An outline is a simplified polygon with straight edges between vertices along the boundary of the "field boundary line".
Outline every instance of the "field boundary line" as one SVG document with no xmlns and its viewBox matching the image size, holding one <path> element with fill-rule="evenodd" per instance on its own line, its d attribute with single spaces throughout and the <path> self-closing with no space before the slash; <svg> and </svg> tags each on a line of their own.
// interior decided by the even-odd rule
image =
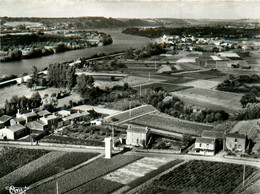
<svg viewBox="0 0 260 194">
<path fill-rule="evenodd" d="M 144 187 L 149 184 L 153 182 L 154 180 L 159 178 L 165 174 L 184 164 L 190 160 L 184 160 L 184 161 L 164 171 L 151 179 L 138 186 L 127 192 L 125 193 L 129 194 L 133 194 L 138 193 L 139 190 L 143 187 Z M 122 187 L 122 188 L 115 192 L 112 193 L 114 194 L 120 194 L 120 192 L 125 190 L 127 188 Z"/>
<path fill-rule="evenodd" d="M 40 185 L 48 182 L 63 176 L 84 166 L 87 164 L 88 164 L 101 157 L 105 155 L 101 153 L 101 154 L 98 155 L 82 163 L 71 168 L 54 175 L 46 178 L 35 183 L 29 186 L 28 185 L 28 190 L 32 189 Z"/>
</svg>

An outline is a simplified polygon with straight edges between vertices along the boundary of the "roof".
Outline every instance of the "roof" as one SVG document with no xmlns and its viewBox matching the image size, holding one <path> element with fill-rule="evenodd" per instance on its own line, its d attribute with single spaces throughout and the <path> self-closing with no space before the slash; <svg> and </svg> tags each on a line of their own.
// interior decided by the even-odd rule
<svg viewBox="0 0 260 194">
<path fill-rule="evenodd" d="M 224 133 L 216 131 L 214 131 L 204 130 L 202 134 L 202 137 L 205 138 L 209 138 L 220 139 L 224 139 Z"/>
<path fill-rule="evenodd" d="M 47 120 L 55 119 L 59 118 L 57 116 L 53 115 L 49 115 L 45 117 Z"/>
<path fill-rule="evenodd" d="M 98 113 L 107 115 L 111 115 L 116 114 L 122 112 L 122 111 L 115 110 L 102 107 L 87 105 L 79 105 L 81 106 L 72 107 L 71 110 L 78 111 L 88 111 L 93 110 Z"/>
<path fill-rule="evenodd" d="M 4 123 L 11 119 L 13 117 L 6 115 L 4 115 L 0 117 L 0 122 L 3 122 Z"/>
<path fill-rule="evenodd" d="M 57 112 L 57 114 L 62 115 L 70 115 L 72 113 L 70 111 L 66 110 L 61 110 Z"/>
<path fill-rule="evenodd" d="M 38 115 L 34 112 L 29 112 L 22 115 L 25 115 L 23 116 L 29 117 L 36 116 Z"/>
<path fill-rule="evenodd" d="M 61 119 L 64 121 L 71 120 L 72 120 L 76 118 L 78 118 L 82 116 L 87 116 L 91 113 L 85 112 L 81 112 L 83 113 L 75 113 Z"/>
<path fill-rule="evenodd" d="M 42 110 L 44 111 L 39 111 L 37 114 L 40 116 L 44 116 L 52 114 L 48 111 L 46 110 Z"/>
<path fill-rule="evenodd" d="M 12 125 L 7 128 L 8 129 L 12 131 L 13 132 L 15 132 L 21 130 L 25 128 L 23 125 L 17 124 L 16 125 Z"/>
<path fill-rule="evenodd" d="M 196 143 L 200 143 L 213 144 L 215 143 L 215 140 L 212 138 L 205 138 L 199 137 L 197 138 L 196 139 Z"/>
<path fill-rule="evenodd" d="M 225 57 L 233 57 L 240 58 L 240 57 L 237 53 L 231 52 L 220 52 L 219 55 Z"/>
<path fill-rule="evenodd" d="M 246 135 L 238 133 L 228 133 L 227 135 L 226 133 L 226 137 L 235 138 L 240 138 L 245 139 L 246 137 Z"/>
<path fill-rule="evenodd" d="M 22 117 L 18 117 L 20 118 L 15 118 L 13 119 L 17 122 L 24 121 L 26 120 Z"/>
<path fill-rule="evenodd" d="M 127 132 L 141 133 L 145 133 L 145 134 L 150 130 L 147 128 L 143 128 L 139 127 L 141 128 L 133 127 L 129 127 L 127 130 Z"/>
</svg>

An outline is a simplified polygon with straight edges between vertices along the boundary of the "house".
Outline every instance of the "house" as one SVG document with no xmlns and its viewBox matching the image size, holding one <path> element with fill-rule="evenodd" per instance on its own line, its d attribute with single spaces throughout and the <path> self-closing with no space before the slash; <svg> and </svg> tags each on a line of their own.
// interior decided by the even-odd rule
<svg viewBox="0 0 260 194">
<path fill-rule="evenodd" d="M 130 126 L 127 130 L 127 134 L 126 143 L 127 145 L 140 146 L 146 146 L 149 140 L 150 134 L 150 129 L 146 128 L 138 127 L 132 127 Z"/>
<path fill-rule="evenodd" d="M 63 118 L 62 117 L 63 123 L 63 125 L 68 125 L 75 121 L 79 121 L 85 119 L 83 118 L 87 116 L 91 113 L 85 112 L 81 112 L 83 113 L 75 113 Z"/>
<path fill-rule="evenodd" d="M 58 120 L 59 118 L 57 116 L 53 115 L 49 115 L 47 116 L 42 117 L 41 116 L 40 121 L 48 126 L 48 130 L 53 130 L 57 128 L 58 126 Z"/>
<path fill-rule="evenodd" d="M 42 111 L 37 112 L 37 115 L 40 117 L 42 117 L 47 116 L 52 114 L 50 112 L 46 110 L 42 110 Z"/>
<path fill-rule="evenodd" d="M 19 111 L 19 109 L 16 115 L 16 118 L 24 118 L 26 122 L 26 123 L 37 120 L 38 116 L 32 109 L 32 112 L 25 113 L 21 114 Z"/>
<path fill-rule="evenodd" d="M 215 139 L 213 138 L 208 138 L 198 137 L 197 139 L 196 137 L 195 148 L 195 154 L 204 155 L 209 155 L 213 156 L 215 153 Z"/>
<path fill-rule="evenodd" d="M 241 153 L 245 152 L 246 148 L 247 139 L 246 135 L 237 133 L 229 133 L 227 134 L 226 135 L 226 142 L 225 146 L 227 150 L 229 150 L 233 152 Z"/>
<path fill-rule="evenodd" d="M 20 117 L 21 118 L 15 118 L 10 120 L 11 125 L 19 124 L 24 125 L 26 124 L 26 120 L 24 118 Z"/>
<path fill-rule="evenodd" d="M 11 121 L 12 117 L 7 115 L 4 115 L 0 117 L 0 123 L 3 123 L 1 124 L 0 125 L 1 127 L 4 123 L 4 126 L 10 126 L 11 124 L 10 123 L 10 119 Z"/>
<path fill-rule="evenodd" d="M 48 125 L 42 121 L 40 120 L 36 120 L 38 121 L 32 121 L 27 123 L 26 126 L 31 130 L 32 130 L 47 131 L 48 129 Z"/>
<path fill-rule="evenodd" d="M 64 118 L 62 117 L 66 117 L 70 115 L 72 113 L 70 111 L 66 110 L 61 110 L 56 113 L 56 114 L 61 117 Z"/>
<path fill-rule="evenodd" d="M 2 139 L 6 139 L 15 140 L 20 138 L 28 134 L 28 130 L 25 126 L 18 124 L 14 125 L 8 126 L 0 130 L 0 138 Z"/>
</svg>

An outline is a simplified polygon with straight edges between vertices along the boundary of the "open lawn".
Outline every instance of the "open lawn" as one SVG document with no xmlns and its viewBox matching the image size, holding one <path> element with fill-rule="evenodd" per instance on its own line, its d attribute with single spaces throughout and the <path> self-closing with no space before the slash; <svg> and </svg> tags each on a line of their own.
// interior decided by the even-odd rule
<svg viewBox="0 0 260 194">
<path fill-rule="evenodd" d="M 33 95 L 32 94 L 38 91 L 42 97 L 46 94 L 52 95 L 50 94 L 55 93 L 61 92 L 59 91 L 62 89 L 56 88 L 48 88 L 40 90 L 34 91 L 26 87 L 27 86 L 23 84 L 21 85 L 15 85 L 7 87 L 0 89 L 0 97 L 1 95 L 0 102 L 0 107 L 4 107 L 5 102 L 6 100 L 10 100 L 11 97 L 16 95 L 20 97 L 25 96 L 25 97 L 29 98 Z M 59 102 L 58 106 L 62 106 L 65 104 L 69 104 L 70 99 L 71 100 L 74 102 L 81 100 L 81 99 L 80 95 L 76 93 L 72 93 L 72 95 L 62 98 L 58 100 Z"/>
<path fill-rule="evenodd" d="M 203 161 L 198 161 L 194 160 L 183 164 L 177 168 L 170 172 L 162 176 L 158 179 L 154 181 L 149 185 L 143 188 L 139 193 L 147 194 L 160 193 L 231 193 L 235 189 L 242 183 L 243 177 L 243 165 Z M 255 172 L 258 171 L 254 168 L 246 165 L 245 172 L 245 177 L 246 179 Z"/>
<path fill-rule="evenodd" d="M 49 193 L 51 194 L 56 192 L 56 180 L 59 184 L 59 192 L 62 193 L 66 192 L 70 192 L 74 193 L 73 190 L 83 186 L 84 184 L 88 184 L 89 182 L 98 178 L 104 175 L 121 167 L 131 163 L 141 158 L 142 157 L 131 155 L 117 155 L 113 157 L 111 158 L 113 159 L 108 160 L 104 158 L 99 158 L 96 160 L 72 172 L 66 174 L 60 177 L 55 180 L 52 180 L 48 182 L 38 186 L 32 189 L 27 191 L 26 193 L 31 194 L 45 194 Z M 99 185 L 100 187 L 103 185 Z"/>
<path fill-rule="evenodd" d="M 207 71 L 196 72 L 190 73 L 185 73 L 183 76 L 192 78 L 197 79 L 210 79 L 222 76 L 225 76 L 225 74 L 219 71 L 213 70 L 209 70 Z"/>
<path fill-rule="evenodd" d="M 192 89 L 188 89 L 180 91 L 175 92 L 171 92 L 171 95 L 178 97 L 183 101 L 188 104 L 192 105 L 196 105 L 207 108 L 217 109 L 224 110 L 228 112 L 236 112 L 242 109 L 242 104 L 241 106 L 240 100 L 243 94 L 239 94 L 227 92 L 212 90 L 203 89 L 197 88 L 190 88 Z"/>
</svg>

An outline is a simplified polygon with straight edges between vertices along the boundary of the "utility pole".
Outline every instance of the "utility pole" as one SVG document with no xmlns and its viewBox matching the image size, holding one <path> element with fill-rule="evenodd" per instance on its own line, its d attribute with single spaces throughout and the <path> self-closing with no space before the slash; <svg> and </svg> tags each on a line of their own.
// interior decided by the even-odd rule
<svg viewBox="0 0 260 194">
<path fill-rule="evenodd" d="M 112 124 L 112 150 L 114 147 L 114 124 Z"/>
<path fill-rule="evenodd" d="M 57 194 L 59 194 L 59 192 L 58 181 L 56 181 L 56 190 Z"/>
<path fill-rule="evenodd" d="M 140 86 L 140 97 L 141 95 L 141 84 Z"/>
<path fill-rule="evenodd" d="M 245 183 L 245 164 L 243 167 L 243 187 Z"/>
<path fill-rule="evenodd" d="M 151 81 L 150 76 L 150 71 L 149 74 L 149 83 Z"/>
<path fill-rule="evenodd" d="M 131 117 L 131 100 L 129 103 L 129 113 Z"/>
</svg>

